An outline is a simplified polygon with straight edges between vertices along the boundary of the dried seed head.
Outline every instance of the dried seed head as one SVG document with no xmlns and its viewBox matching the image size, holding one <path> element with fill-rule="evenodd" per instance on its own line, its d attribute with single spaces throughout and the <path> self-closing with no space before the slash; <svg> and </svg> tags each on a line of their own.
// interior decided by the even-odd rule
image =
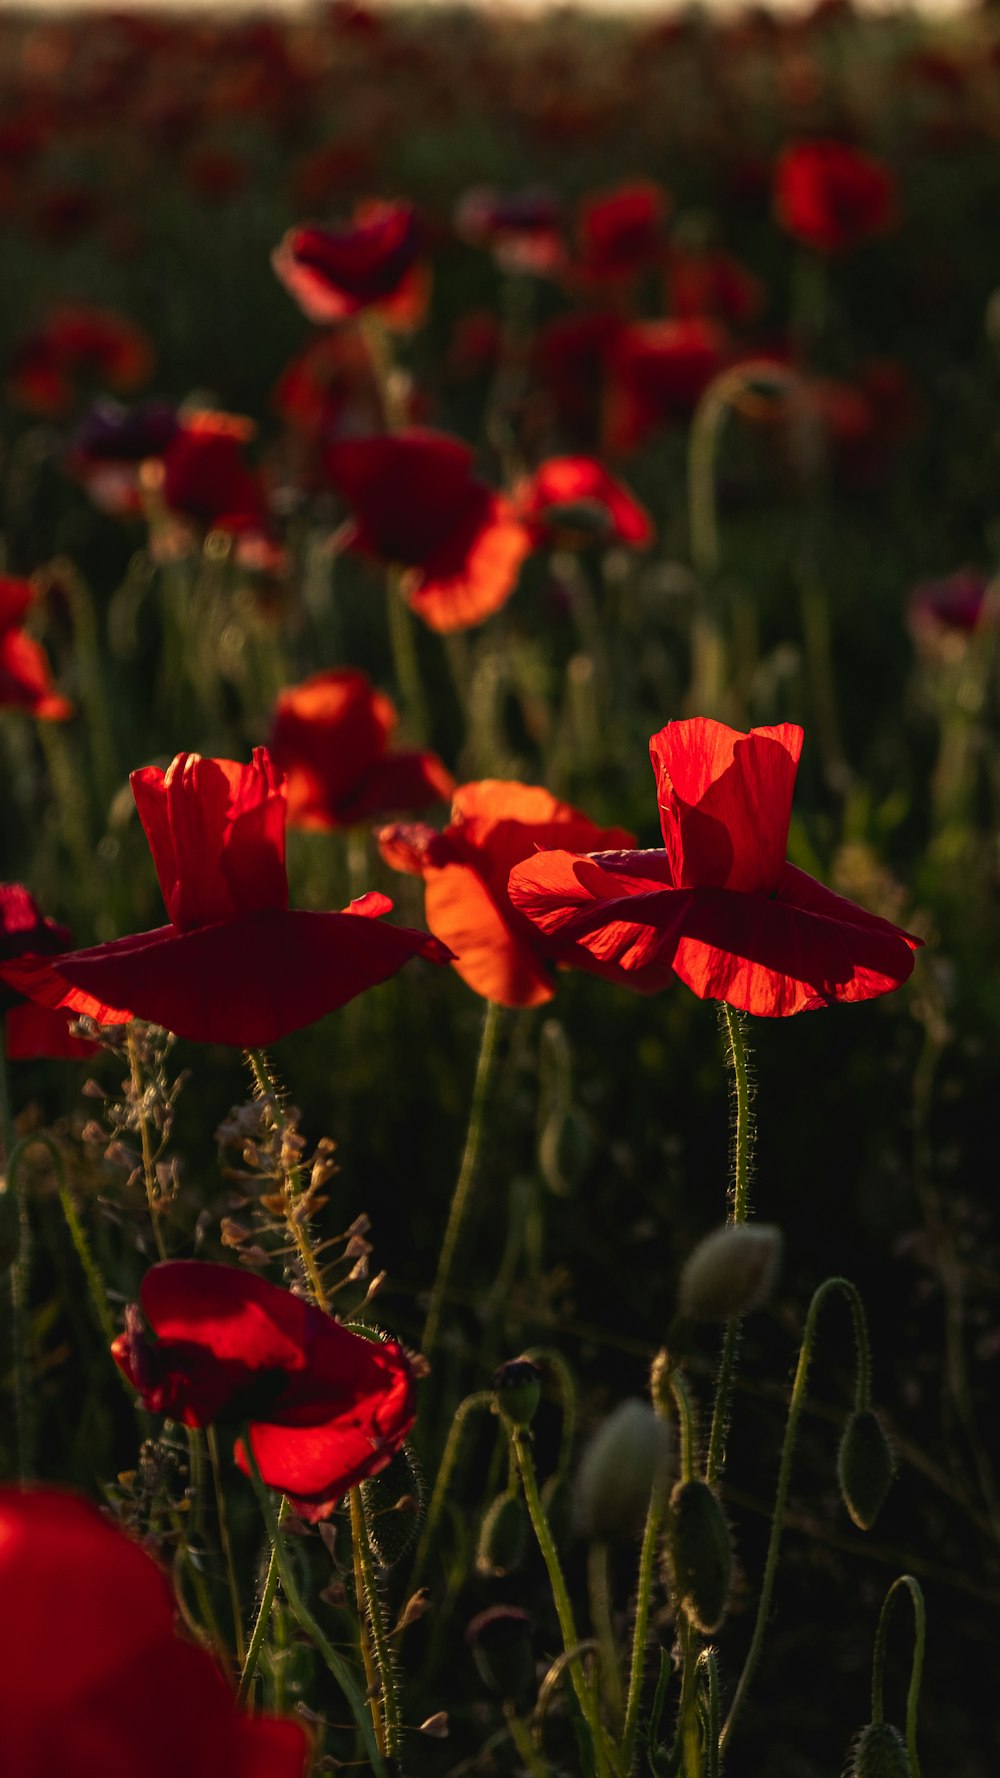
<svg viewBox="0 0 1000 1778">
<path fill-rule="evenodd" d="M 492 1380 L 498 1407 L 506 1419 L 515 1426 L 523 1428 L 529 1425 L 537 1409 L 540 1398 L 540 1370 L 531 1359 L 522 1356 L 506 1362 L 497 1369 Z"/>
<path fill-rule="evenodd" d="M 684 1319 L 692 1321 L 723 1321 L 746 1314 L 766 1301 L 773 1287 L 780 1262 L 783 1240 L 781 1231 L 776 1225 L 760 1223 L 735 1223 L 716 1230 L 701 1241 L 684 1264 L 679 1287 L 679 1313 Z"/>
</svg>

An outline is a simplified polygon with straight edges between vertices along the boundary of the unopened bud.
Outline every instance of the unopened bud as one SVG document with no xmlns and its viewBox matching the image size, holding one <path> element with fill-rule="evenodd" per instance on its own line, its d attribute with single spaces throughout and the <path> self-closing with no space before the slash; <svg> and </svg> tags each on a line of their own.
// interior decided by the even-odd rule
<svg viewBox="0 0 1000 1778">
<path fill-rule="evenodd" d="M 780 1262 L 783 1240 L 781 1231 L 776 1225 L 740 1222 L 717 1229 L 702 1240 L 686 1261 L 680 1278 L 678 1306 L 680 1315 L 689 1321 L 725 1321 L 748 1313 L 766 1301 L 773 1287 Z"/>
<path fill-rule="evenodd" d="M 519 1494 L 502 1494 L 492 1502 L 482 1522 L 476 1558 L 476 1572 L 483 1577 L 501 1578 L 517 1567 L 523 1558 L 527 1541 L 527 1526 L 525 1509 Z"/>
<path fill-rule="evenodd" d="M 694 1627 L 704 1635 L 713 1635 L 725 1617 L 731 1587 L 733 1556 L 731 1535 L 717 1495 L 707 1482 L 696 1479 L 677 1484 L 672 1493 L 669 1538 L 669 1557 L 676 1604 L 681 1607 Z"/>
<path fill-rule="evenodd" d="M 509 1605 L 496 1605 L 480 1613 L 469 1622 L 465 1635 L 482 1682 L 497 1696 L 521 1709 L 530 1699 L 534 1688 L 535 1672 L 531 1643 L 531 1621 L 525 1610 Z"/>
<path fill-rule="evenodd" d="M 520 1428 L 527 1427 L 533 1418 L 540 1400 L 540 1370 L 531 1359 L 522 1356 L 506 1362 L 497 1369 L 492 1380 L 498 1406 L 505 1418 L 513 1425 Z"/>
<path fill-rule="evenodd" d="M 846 1778 L 912 1778 L 912 1768 L 905 1742 L 897 1729 L 888 1723 L 868 1723 L 860 1732 L 852 1748 Z"/>
<path fill-rule="evenodd" d="M 406 1443 L 382 1470 L 361 1482 L 360 1486 L 371 1548 L 382 1568 L 390 1569 L 408 1553 L 415 1541 L 421 1521 L 426 1490 L 422 1470 L 410 1446 Z"/>
<path fill-rule="evenodd" d="M 596 1431 L 583 1453 L 575 1480 L 574 1515 L 577 1528 L 587 1539 L 611 1542 L 629 1540 L 641 1530 L 655 1483 L 664 1475 L 672 1446 L 668 1427 L 645 1402 L 634 1398 L 621 1403 Z"/>
<path fill-rule="evenodd" d="M 837 1470 L 841 1495 L 852 1521 L 862 1530 L 871 1530 L 884 1502 L 895 1473 L 895 1462 L 893 1453 L 877 1415 L 871 1409 L 855 1410 L 848 1420 L 838 1449 Z"/>
</svg>

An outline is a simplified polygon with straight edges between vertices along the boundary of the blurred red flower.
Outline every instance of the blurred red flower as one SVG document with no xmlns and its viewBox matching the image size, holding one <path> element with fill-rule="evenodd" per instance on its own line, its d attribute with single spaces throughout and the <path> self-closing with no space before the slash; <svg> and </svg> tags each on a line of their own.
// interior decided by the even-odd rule
<svg viewBox="0 0 1000 1778">
<path fill-rule="evenodd" d="M 50 312 L 40 326 L 16 342 L 7 367 L 7 391 L 12 403 L 44 418 L 61 418 L 71 410 L 83 389 L 94 386 L 125 394 L 147 380 L 153 365 L 153 348 L 145 331 L 114 311 L 69 303 Z"/>
<path fill-rule="evenodd" d="M 728 339 L 720 327 L 710 320 L 700 318 L 637 323 L 621 328 L 609 352 L 605 418 L 607 447 L 614 452 L 630 452 L 643 443 L 649 434 L 671 418 L 691 412 L 709 383 L 729 361 Z"/>
<path fill-rule="evenodd" d="M 35 598 L 35 589 L 29 581 L 0 576 L 0 707 L 20 710 L 42 720 L 66 720 L 74 714 L 74 705 L 53 690 L 49 663 L 40 645 L 20 627 Z"/>
<path fill-rule="evenodd" d="M 529 535 L 510 503 L 472 475 L 472 452 L 464 442 L 443 434 L 414 428 L 394 434 L 342 441 L 327 447 L 324 460 L 330 481 L 352 507 L 355 521 L 347 537 L 348 546 L 408 569 L 403 591 L 412 607 L 433 630 L 444 632 L 475 626 L 504 604 L 515 588 L 519 567 L 532 546 Z"/>
<path fill-rule="evenodd" d="M 202 1261 L 167 1261 L 149 1269 L 140 1288 L 141 1313 L 133 1309 L 111 1355 L 151 1410 L 196 1428 L 221 1420 L 247 1424 L 251 1447 L 264 1483 L 289 1495 L 301 1515 L 313 1521 L 328 1515 L 351 1486 L 385 1467 L 413 1426 L 415 1389 L 412 1368 L 399 1344 L 358 1335 L 288 1290 L 244 1270 Z M 250 1473 L 242 1440 L 235 1448 L 238 1467 Z"/>
<path fill-rule="evenodd" d="M 755 275 L 735 257 L 717 249 L 694 251 L 672 244 L 668 252 L 666 280 L 668 306 L 676 318 L 688 320 L 712 318 L 734 327 L 745 326 L 757 318 L 764 306 L 766 298 L 765 287 Z"/>
<path fill-rule="evenodd" d="M 94 504 L 101 510 L 122 517 L 137 515 L 142 511 L 141 466 L 146 460 L 163 452 L 179 428 L 174 407 L 162 401 L 147 401 L 129 409 L 107 398 L 94 402 L 78 428 L 62 464 L 67 473 L 83 485 Z"/>
<path fill-rule="evenodd" d="M 277 766 L 285 772 L 289 827 L 319 829 L 347 827 L 395 812 L 413 811 L 450 798 L 455 780 L 434 754 L 418 750 L 389 751 L 390 738 L 399 718 L 389 698 L 374 689 L 364 674 L 351 668 L 321 672 L 279 694 L 271 729 L 270 752 Z"/>
<path fill-rule="evenodd" d="M 557 316 L 539 330 L 535 346 L 535 357 L 537 373 L 554 408 L 556 423 L 575 441 L 591 446 L 597 442 L 600 430 L 606 364 L 623 326 L 621 318 L 613 313 L 601 311 Z"/>
<path fill-rule="evenodd" d="M 163 472 L 153 480 L 166 506 L 173 512 L 184 515 L 209 528 L 239 533 L 264 531 L 267 522 L 261 479 L 243 458 L 243 448 L 256 432 L 255 423 L 241 416 L 202 409 L 185 416 L 158 457 Z"/>
<path fill-rule="evenodd" d="M 586 457 L 549 458 L 514 488 L 514 500 L 519 515 L 530 531 L 535 546 L 552 545 L 566 546 L 594 541 L 604 545 L 623 544 L 642 548 L 651 542 L 655 532 L 649 515 L 624 485 L 613 477 L 597 459 Z"/>
<path fill-rule="evenodd" d="M 509 880 L 510 899 L 550 940 L 571 940 L 591 956 L 591 968 L 641 992 L 656 992 L 678 975 L 700 998 L 715 998 L 760 1016 L 784 1016 L 830 1004 L 870 999 L 902 985 L 913 969 L 913 951 L 922 941 L 835 894 L 784 860 L 791 803 L 803 732 L 791 724 L 739 733 L 715 721 L 701 718 L 669 723 L 650 742 L 665 849 L 578 857 L 567 851 L 549 851 L 516 866 Z"/>
<path fill-rule="evenodd" d="M 32 1004 L 4 983 L 0 983 L 0 1018 L 5 1018 L 5 1049 L 9 1059 L 83 1059 L 97 1053 L 98 1045 L 73 1036 L 69 1029 L 72 1015 Z M 28 955 L 47 955 L 66 950 L 72 941 L 69 929 L 44 916 L 30 892 L 21 884 L 0 882 L 0 962 Z"/>
<path fill-rule="evenodd" d="M 60 1772 L 78 1778 L 178 1778 L 304 1778 L 308 1757 L 307 1735 L 300 1722 L 244 1712 L 208 1652 L 176 1634 L 177 1607 L 167 1580 L 151 1558 L 81 1497 L 53 1489 L 0 1489 L 0 1591 L 10 1626 L 0 1667 L 0 1748 L 5 1778 L 33 1778 Z"/>
<path fill-rule="evenodd" d="M 373 307 L 388 324 L 406 328 L 418 324 L 426 304 L 426 276 L 420 264 L 425 244 L 425 227 L 412 204 L 372 202 L 359 207 L 353 223 L 330 228 L 308 222 L 289 229 L 272 255 L 272 268 L 310 321 L 322 325 L 341 321 Z"/>
<path fill-rule="evenodd" d="M 553 276 L 561 267 L 565 258 L 560 201 L 554 193 L 540 188 L 509 194 L 500 193 L 490 187 L 473 187 L 464 193 L 455 211 L 455 231 L 467 244 L 491 250 L 499 270 L 511 274 Z"/>
<path fill-rule="evenodd" d="M 628 845 L 633 837 L 618 828 L 600 829 L 579 811 L 542 789 L 508 781 L 487 780 L 459 786 L 454 795 L 450 823 L 442 833 L 422 824 L 389 826 L 378 835 L 381 854 L 392 867 L 423 876 L 425 887 L 425 917 L 432 932 L 454 951 L 454 967 L 463 980 L 484 998 L 509 1006 L 535 1005 L 551 1000 L 555 990 L 554 963 L 575 961 L 575 946 L 542 936 L 511 903 L 506 887 L 513 866 L 546 846 L 565 845 L 582 853 L 596 844 Z"/>
<path fill-rule="evenodd" d="M 634 180 L 609 191 L 594 194 L 582 200 L 576 217 L 579 248 L 578 270 L 584 281 L 593 284 L 614 284 L 630 280 L 660 262 L 664 248 L 666 220 L 672 208 L 672 200 L 664 188 L 651 180 Z"/>
<path fill-rule="evenodd" d="M 776 216 L 781 226 L 796 239 L 819 252 L 832 255 L 850 252 L 869 238 L 889 230 L 895 219 L 897 196 L 896 181 L 890 169 L 879 160 L 836 140 L 818 139 L 792 143 L 781 153 L 775 171 L 774 197 Z"/>
<path fill-rule="evenodd" d="M 257 748 L 250 765 L 181 753 L 165 772 L 149 766 L 131 774 L 133 794 L 148 839 L 170 920 L 169 926 L 49 959 L 33 958 L 0 965 L 0 978 L 35 1002 L 114 1024 L 139 1016 L 192 1040 L 252 1048 L 267 1044 L 315 1020 L 392 975 L 413 955 L 446 962 L 447 952 L 425 932 L 380 924 L 378 917 L 392 909 L 391 900 L 375 892 L 361 897 L 342 912 L 290 911 L 285 866 L 285 787 L 265 748 Z"/>
</svg>

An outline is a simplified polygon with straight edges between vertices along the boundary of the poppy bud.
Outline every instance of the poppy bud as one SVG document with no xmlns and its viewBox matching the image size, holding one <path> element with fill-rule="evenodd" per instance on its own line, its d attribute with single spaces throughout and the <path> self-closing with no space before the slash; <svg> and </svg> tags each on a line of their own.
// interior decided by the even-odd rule
<svg viewBox="0 0 1000 1778">
<path fill-rule="evenodd" d="M 414 1544 L 423 1515 L 426 1488 L 422 1469 L 409 1444 L 404 1444 L 383 1469 L 360 1483 L 369 1539 L 374 1555 L 383 1569 L 390 1569 L 407 1554 Z"/>
<path fill-rule="evenodd" d="M 704 1635 L 713 1635 L 724 1619 L 728 1603 L 732 1575 L 733 1555 L 730 1531 L 716 1494 L 708 1483 L 698 1479 L 676 1484 L 671 1496 L 671 1519 L 668 1537 L 669 1559 L 676 1601 L 696 1629 Z"/>
<path fill-rule="evenodd" d="M 767 1300 L 773 1287 L 780 1261 L 783 1238 L 778 1226 L 762 1223 L 734 1223 L 715 1230 L 701 1241 L 688 1258 L 681 1273 L 679 1289 L 679 1312 L 684 1319 L 692 1321 L 723 1321 L 746 1314 Z"/>
<path fill-rule="evenodd" d="M 840 1443 L 837 1462 L 838 1481 L 842 1498 L 852 1520 L 860 1529 L 871 1530 L 884 1502 L 895 1472 L 894 1456 L 878 1417 L 871 1409 L 855 1410 L 848 1420 Z"/>
<path fill-rule="evenodd" d="M 522 1356 L 506 1362 L 498 1368 L 493 1377 L 492 1384 L 500 1411 L 514 1427 L 526 1428 L 533 1418 L 540 1400 L 540 1371 L 530 1358 Z"/>
<path fill-rule="evenodd" d="M 527 1539 L 527 1529 L 525 1509 L 520 1496 L 515 1494 L 501 1494 L 493 1501 L 482 1521 L 476 1559 L 476 1572 L 483 1577 L 501 1578 L 518 1566 L 523 1557 Z"/>
<path fill-rule="evenodd" d="M 575 1480 L 574 1515 L 578 1530 L 588 1539 L 611 1542 L 629 1540 L 641 1530 L 653 1488 L 666 1469 L 671 1447 L 669 1428 L 645 1402 L 634 1398 L 621 1403 L 596 1431 L 583 1453 Z"/>
<path fill-rule="evenodd" d="M 912 1768 L 905 1742 L 897 1729 L 885 1722 L 867 1724 L 860 1732 L 852 1748 L 846 1778 L 912 1778 Z"/>
<path fill-rule="evenodd" d="M 531 1620 L 526 1612 L 514 1606 L 496 1605 L 480 1613 L 469 1622 L 465 1635 L 482 1682 L 498 1697 L 522 1709 L 534 1690 L 535 1672 L 531 1644 Z"/>
<path fill-rule="evenodd" d="M 21 1238 L 19 1205 L 16 1195 L 8 1188 L 0 1192 L 0 1274 L 6 1273 L 16 1262 L 20 1252 Z"/>
</svg>

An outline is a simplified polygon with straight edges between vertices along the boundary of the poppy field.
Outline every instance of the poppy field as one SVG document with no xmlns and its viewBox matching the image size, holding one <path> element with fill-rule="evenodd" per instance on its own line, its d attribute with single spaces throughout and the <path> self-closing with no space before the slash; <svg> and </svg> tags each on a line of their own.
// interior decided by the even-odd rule
<svg viewBox="0 0 1000 1778">
<path fill-rule="evenodd" d="M 933 1778 L 994 1778 L 1000 1747 L 987 1673 L 1000 1605 L 998 1234 L 992 1162 L 1000 1008 L 997 878 L 1000 579 L 1000 14 L 861 17 L 843 0 L 792 17 L 399 11 L 336 0 L 294 20 L 91 13 L 82 21 L 0 16 L 0 803 L 0 1766 L 5 1778 L 303 1778 L 344 1769 L 389 1778 Z"/>
</svg>

